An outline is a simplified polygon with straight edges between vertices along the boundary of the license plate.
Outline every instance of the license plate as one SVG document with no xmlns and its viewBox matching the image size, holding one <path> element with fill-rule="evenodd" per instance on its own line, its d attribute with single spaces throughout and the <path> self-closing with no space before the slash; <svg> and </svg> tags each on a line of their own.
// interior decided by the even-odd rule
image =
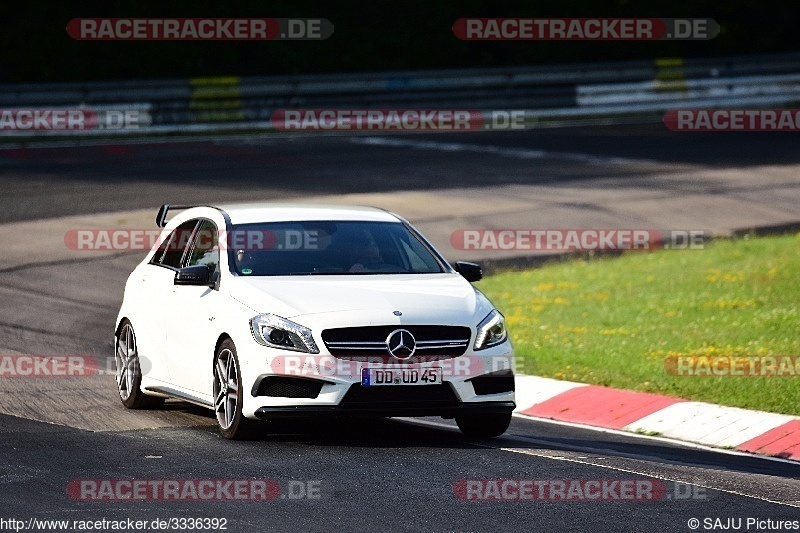
<svg viewBox="0 0 800 533">
<path fill-rule="evenodd" d="M 380 386 L 403 385 L 436 385 L 442 383 L 442 373 L 441 368 L 436 367 L 434 368 L 412 369 L 374 369 L 366 368 L 362 369 L 361 380 L 362 386 Z"/>
</svg>

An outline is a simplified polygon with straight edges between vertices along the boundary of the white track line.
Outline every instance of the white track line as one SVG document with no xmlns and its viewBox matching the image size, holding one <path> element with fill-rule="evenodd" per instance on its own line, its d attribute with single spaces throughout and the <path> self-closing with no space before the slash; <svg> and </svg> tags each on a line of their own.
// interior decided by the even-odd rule
<svg viewBox="0 0 800 533">
<path fill-rule="evenodd" d="M 691 485 L 711 490 L 749 498 L 793 508 L 800 508 L 800 501 L 776 501 L 764 497 L 706 484 L 691 482 L 672 476 L 657 475 L 652 472 L 594 462 L 584 455 L 588 452 L 562 451 L 560 456 L 554 456 L 527 449 L 498 447 L 479 442 L 470 442 L 475 446 L 558 461 L 565 461 L 622 472 L 630 473 L 660 480 Z M 722 450 L 692 443 L 686 443 L 678 441 L 608 429 L 550 420 L 514 414 L 519 417 L 544 422 L 626 436 L 661 441 L 676 445 L 699 449 L 706 451 L 789 463 L 797 465 L 796 462 L 769 457 L 752 455 L 728 450 Z M 458 431 L 454 426 L 439 422 L 407 418 L 398 419 L 416 424 L 445 428 L 451 431 Z M 513 438 L 521 438 L 536 442 L 535 438 L 517 435 Z M 619 459 L 643 460 L 620 456 Z M 578 457 L 568 457 L 567 454 L 574 454 Z"/>
</svg>

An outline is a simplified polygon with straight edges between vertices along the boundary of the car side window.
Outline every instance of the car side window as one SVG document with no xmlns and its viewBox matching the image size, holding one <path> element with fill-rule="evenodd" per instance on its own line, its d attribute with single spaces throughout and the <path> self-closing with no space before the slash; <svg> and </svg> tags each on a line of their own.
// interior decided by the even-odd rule
<svg viewBox="0 0 800 533">
<path fill-rule="evenodd" d="M 151 261 L 151 264 L 154 264 L 177 269 L 180 268 L 184 254 L 190 243 L 194 230 L 197 225 L 198 221 L 194 219 L 184 223 L 177 227 L 161 245 Z"/>
<path fill-rule="evenodd" d="M 212 274 L 217 271 L 220 259 L 218 240 L 218 232 L 215 224 L 209 220 L 203 220 L 200 223 L 193 239 L 186 266 L 207 265 Z"/>
</svg>

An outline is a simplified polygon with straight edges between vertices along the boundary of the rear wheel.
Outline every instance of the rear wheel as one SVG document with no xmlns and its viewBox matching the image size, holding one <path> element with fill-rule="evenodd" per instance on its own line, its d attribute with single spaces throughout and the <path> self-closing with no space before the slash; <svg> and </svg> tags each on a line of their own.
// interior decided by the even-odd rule
<svg viewBox="0 0 800 533">
<path fill-rule="evenodd" d="M 165 402 L 163 398 L 145 395 L 141 390 L 142 371 L 136 338 L 132 325 L 129 320 L 125 319 L 120 326 L 115 344 L 116 380 L 121 401 L 126 408 L 133 409 L 147 409 L 161 406 Z"/>
<path fill-rule="evenodd" d="M 512 415 L 508 414 L 467 415 L 456 417 L 456 422 L 461 432 L 467 436 L 485 438 L 499 436 L 506 432 L 510 424 Z"/>
<path fill-rule="evenodd" d="M 240 368 L 234 343 L 229 338 L 221 343 L 216 353 L 214 363 L 214 383 L 213 388 L 214 406 L 221 435 L 228 439 L 244 439 L 252 436 L 257 423 L 245 418 L 242 413 L 242 406 L 243 392 Z"/>
</svg>

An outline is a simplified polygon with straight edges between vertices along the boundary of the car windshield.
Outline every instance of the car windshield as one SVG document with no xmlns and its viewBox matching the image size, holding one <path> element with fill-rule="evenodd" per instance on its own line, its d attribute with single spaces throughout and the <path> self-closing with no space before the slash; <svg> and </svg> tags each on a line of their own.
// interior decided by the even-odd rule
<svg viewBox="0 0 800 533">
<path fill-rule="evenodd" d="M 351 221 L 292 221 L 284 222 L 236 225 L 228 235 L 229 248 L 232 252 L 234 270 L 242 276 L 335 275 L 396 274 L 443 273 L 442 266 L 427 245 L 423 242 L 402 223 Z"/>
</svg>

